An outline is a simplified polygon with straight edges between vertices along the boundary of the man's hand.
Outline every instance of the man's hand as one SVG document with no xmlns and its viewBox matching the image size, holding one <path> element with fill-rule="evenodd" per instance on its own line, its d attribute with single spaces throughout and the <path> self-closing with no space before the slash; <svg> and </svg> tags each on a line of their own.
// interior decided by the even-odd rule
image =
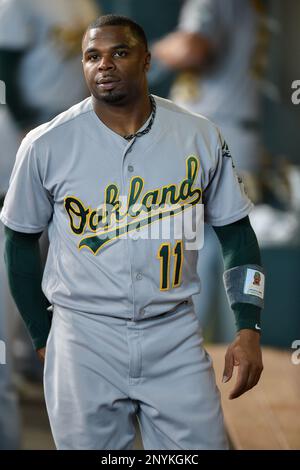
<svg viewBox="0 0 300 470">
<path fill-rule="evenodd" d="M 260 346 L 260 333 L 250 329 L 243 329 L 238 332 L 235 340 L 228 347 L 225 358 L 225 365 L 222 382 L 226 383 L 231 379 L 233 372 L 234 366 L 238 366 L 238 374 L 236 383 L 234 388 L 229 395 L 229 399 L 237 398 L 257 384 L 260 378 L 263 369 L 261 349 Z"/>
<path fill-rule="evenodd" d="M 39 359 L 42 363 L 44 363 L 45 357 L 46 348 L 45 347 L 40 349 L 39 349 L 36 351 Z"/>
</svg>

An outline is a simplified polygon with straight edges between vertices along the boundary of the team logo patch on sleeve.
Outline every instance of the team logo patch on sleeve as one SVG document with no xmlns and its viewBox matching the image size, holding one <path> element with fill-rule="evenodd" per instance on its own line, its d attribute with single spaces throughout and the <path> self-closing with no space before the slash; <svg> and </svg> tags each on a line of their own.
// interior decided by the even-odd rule
<svg viewBox="0 0 300 470">
<path fill-rule="evenodd" d="M 223 144 L 222 145 L 222 157 L 229 158 L 231 158 L 232 168 L 234 169 L 236 168 L 231 154 L 230 150 L 226 141 L 224 140 L 222 140 Z M 237 174 L 238 182 L 241 184 L 243 182 L 241 177 L 238 175 Z"/>
<path fill-rule="evenodd" d="M 232 167 L 235 169 L 235 165 L 229 148 L 227 143 L 224 139 L 223 141 L 222 148 L 222 157 L 225 158 L 231 158 Z"/>
<path fill-rule="evenodd" d="M 232 156 L 229 149 L 228 144 L 224 141 L 223 140 L 222 151 L 222 155 L 223 157 L 232 158 Z"/>
</svg>

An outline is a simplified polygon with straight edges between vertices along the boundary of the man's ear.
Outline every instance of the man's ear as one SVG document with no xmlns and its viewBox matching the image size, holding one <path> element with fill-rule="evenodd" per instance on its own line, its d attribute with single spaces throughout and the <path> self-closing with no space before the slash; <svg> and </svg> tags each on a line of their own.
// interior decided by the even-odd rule
<svg viewBox="0 0 300 470">
<path fill-rule="evenodd" d="M 145 57 L 145 61 L 144 66 L 146 72 L 150 69 L 151 63 L 151 53 L 149 52 L 147 52 Z"/>
</svg>

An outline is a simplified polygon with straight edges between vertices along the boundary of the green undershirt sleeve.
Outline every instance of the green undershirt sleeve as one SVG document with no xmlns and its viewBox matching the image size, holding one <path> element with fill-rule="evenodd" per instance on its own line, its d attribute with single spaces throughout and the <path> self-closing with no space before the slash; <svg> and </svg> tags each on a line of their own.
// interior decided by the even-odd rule
<svg viewBox="0 0 300 470">
<path fill-rule="evenodd" d="M 213 227 L 216 234 L 220 242 L 222 250 L 225 270 L 238 266 L 249 264 L 256 264 L 261 266 L 261 260 L 260 251 L 256 236 L 250 224 L 249 217 L 246 217 L 238 221 L 228 225 L 219 227 Z M 246 329 L 254 329 L 257 331 L 256 325 L 260 326 L 261 308 L 252 304 L 246 303 L 237 303 L 232 307 L 234 312 L 237 330 Z"/>
<path fill-rule="evenodd" d="M 50 304 L 44 295 L 41 286 L 43 270 L 42 265 L 39 246 L 39 239 L 42 233 L 36 234 L 28 234 L 17 232 L 5 227 L 5 252 L 4 254 L 10 288 L 13 298 L 30 334 L 35 349 L 39 349 L 45 347 L 51 324 L 50 315 L 47 310 Z"/>
</svg>

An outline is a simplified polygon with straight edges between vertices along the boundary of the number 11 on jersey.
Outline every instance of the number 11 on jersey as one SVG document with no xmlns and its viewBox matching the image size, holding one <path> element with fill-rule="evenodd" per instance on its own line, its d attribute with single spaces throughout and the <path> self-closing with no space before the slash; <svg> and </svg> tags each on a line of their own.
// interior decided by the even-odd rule
<svg viewBox="0 0 300 470">
<path fill-rule="evenodd" d="M 170 266 L 171 256 L 175 257 L 174 258 L 174 265 L 172 277 L 172 288 L 178 287 L 181 283 L 181 279 L 183 259 L 183 241 L 181 240 L 175 243 L 173 250 L 170 242 L 161 244 L 159 248 L 157 257 L 160 261 L 160 290 L 170 290 Z"/>
</svg>

